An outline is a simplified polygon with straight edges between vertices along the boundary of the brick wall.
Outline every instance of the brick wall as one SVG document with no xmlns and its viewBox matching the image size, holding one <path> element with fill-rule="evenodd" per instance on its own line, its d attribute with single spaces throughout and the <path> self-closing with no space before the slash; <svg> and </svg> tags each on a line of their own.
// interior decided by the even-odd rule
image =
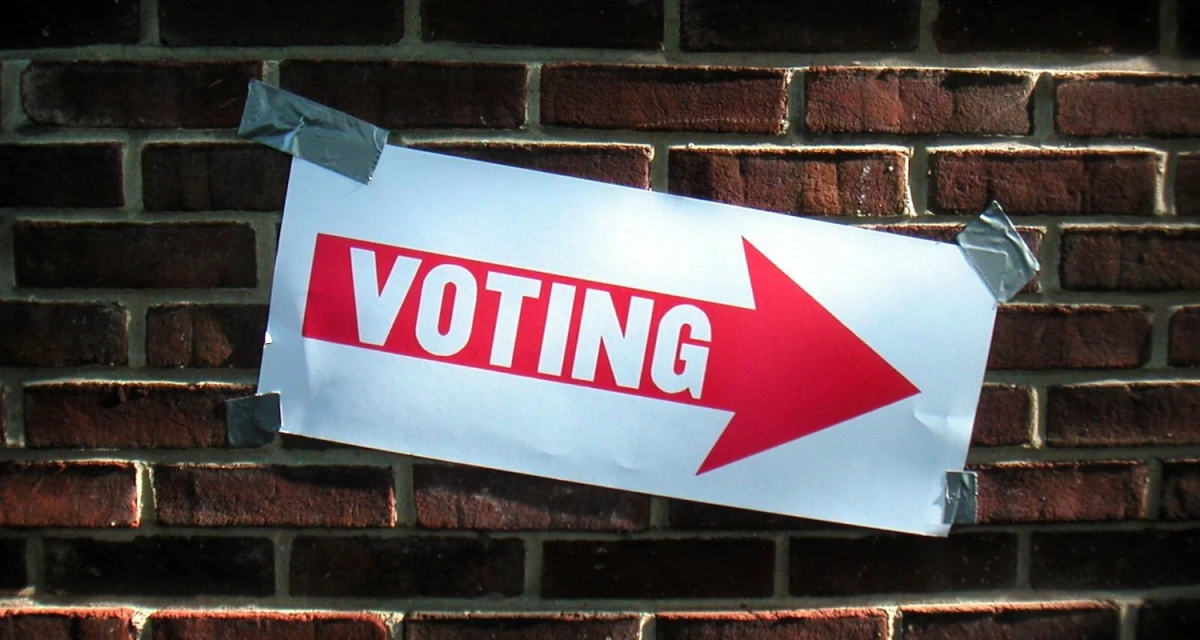
<svg viewBox="0 0 1200 640">
<path fill-rule="evenodd" d="M 881 0 L 732 2 L 725 0 L 366 0 L 343 2 L 195 0 L 19 0 L 0 11 L 0 495 L 0 638 L 100 639 L 298 638 L 444 640 L 543 638 L 1151 639 L 1200 637 L 1200 1 L 1190 0 Z M 622 184 L 946 240 L 991 198 L 1001 199 L 1044 264 L 1041 276 L 1000 313 L 969 464 L 980 472 L 980 520 L 943 539 L 898 536 L 437 463 L 288 437 L 256 450 L 226 447 L 222 402 L 253 391 L 288 159 L 234 135 L 249 78 L 302 93 L 394 130 L 393 143 Z"/>
</svg>

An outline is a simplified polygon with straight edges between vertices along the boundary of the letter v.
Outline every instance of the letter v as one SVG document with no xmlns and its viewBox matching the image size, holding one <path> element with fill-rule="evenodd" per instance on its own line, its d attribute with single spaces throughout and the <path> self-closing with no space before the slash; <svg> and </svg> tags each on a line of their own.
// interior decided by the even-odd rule
<svg viewBox="0 0 1200 640">
<path fill-rule="evenodd" d="M 396 259 L 383 287 L 379 285 L 375 251 L 359 248 L 351 248 L 351 266 L 359 342 L 379 346 L 386 342 L 396 318 L 411 288 L 421 261 L 417 259 L 401 256 Z"/>
</svg>

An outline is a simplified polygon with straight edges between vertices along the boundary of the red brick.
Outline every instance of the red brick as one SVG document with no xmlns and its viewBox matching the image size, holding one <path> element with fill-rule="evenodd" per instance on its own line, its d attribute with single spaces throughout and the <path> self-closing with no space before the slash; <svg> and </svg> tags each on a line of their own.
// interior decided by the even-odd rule
<svg viewBox="0 0 1200 640">
<path fill-rule="evenodd" d="M 253 3 L 234 0 L 160 0 L 158 13 L 161 42 L 169 46 L 239 46 L 254 45 L 277 46 L 302 45 L 384 45 L 398 42 L 403 35 L 403 0 L 357 0 L 345 3 L 335 2 L 306 3 L 301 7 L 287 0 L 257 0 Z"/>
<path fill-rule="evenodd" d="M 1061 215 L 1153 215 L 1155 206 L 1158 159 L 1154 153 L 1055 150 L 1049 151 L 1015 151 L 966 150 L 962 151 L 935 151 L 931 154 L 930 208 L 937 213 L 979 213 L 993 200 L 998 200 L 1008 214 Z"/>
<path fill-rule="evenodd" d="M 422 528 L 439 529 L 541 530 L 552 529 L 596 531 L 632 531 L 646 529 L 649 524 L 649 499 L 646 495 L 470 467 L 418 465 L 414 469 L 413 489 L 417 522 Z"/>
<path fill-rule="evenodd" d="M 202 143 L 198 144 L 153 144 L 145 147 L 142 154 L 143 196 L 144 207 L 150 211 L 198 211 L 231 210 L 274 211 L 282 210 L 289 175 L 290 159 L 287 155 L 261 145 L 243 144 Z"/>
<path fill-rule="evenodd" d="M 146 317 L 146 353 L 148 364 L 155 367 L 255 368 L 260 365 L 267 321 L 267 307 L 262 305 L 236 305 L 206 304 L 202 305 L 167 305 L 150 307 Z"/>
<path fill-rule="evenodd" d="M 137 635 L 132 622 L 133 611 L 126 609 L 32 609 L 0 609 L 0 640 L 134 640 Z"/>
<path fill-rule="evenodd" d="M 1065 602 L 1041 604 L 933 606 L 906 608 L 902 612 L 903 640 L 957 640 L 965 637 L 974 640 L 1058 640 L 1062 638 L 1074 638 L 1080 640 L 1116 640 L 1120 637 L 1118 612 L 1114 606 Z"/>
<path fill-rule="evenodd" d="M 939 7 L 934 25 L 934 37 L 938 51 L 946 53 L 997 51 L 1052 53 L 1127 54 L 1149 54 L 1158 52 L 1159 12 L 1157 3 L 1119 0 L 1059 0 L 1053 3 L 1034 0 L 1010 0 L 1004 3 L 982 2 L 971 0 L 939 0 Z"/>
<path fill-rule="evenodd" d="M 871 229 L 946 243 L 955 243 L 957 236 L 965 229 L 966 224 L 905 224 L 869 225 Z M 1018 226 L 1017 231 L 1035 258 L 1041 259 L 1041 246 L 1045 233 L 1044 229 L 1035 227 Z M 1024 293 L 1032 293 L 1039 291 L 1039 278 L 1036 274 L 1020 291 Z"/>
<path fill-rule="evenodd" d="M 137 537 L 129 541 L 105 541 L 82 538 L 49 538 L 44 541 L 45 589 L 50 594 L 98 595 L 187 596 L 268 596 L 274 593 L 273 543 L 267 538 L 215 537 L 163 537 Z"/>
<path fill-rule="evenodd" d="M 378 616 L 358 613 L 289 613 L 258 611 L 249 612 L 193 611 L 164 611 L 153 614 L 149 622 L 152 640 L 263 640 L 323 639 L 336 640 L 386 640 L 390 637 L 386 626 Z"/>
<path fill-rule="evenodd" d="M 1200 530 L 1175 531 L 1130 531 L 1033 533 L 1031 549 L 1031 584 L 1034 589 L 1143 589 L 1174 586 L 1194 585 L 1200 578 Z"/>
<path fill-rule="evenodd" d="M 1172 314 L 1169 324 L 1169 344 L 1168 361 L 1173 366 L 1193 366 L 1200 365 L 1200 306 L 1180 308 Z"/>
<path fill-rule="evenodd" d="M 512 64 L 425 62 L 311 61 L 291 60 L 281 64 L 282 87 L 380 126 L 391 129 L 436 128 L 452 128 L 514 129 L 524 124 L 527 72 L 524 66 Z"/>
<path fill-rule="evenodd" d="M 23 72 L 21 78 L 22 103 L 26 114 L 34 124 L 74 127 L 147 128 L 213 128 L 236 127 L 240 121 L 249 80 L 261 78 L 261 63 L 246 61 L 211 62 L 45 62 L 35 61 Z"/>
<path fill-rule="evenodd" d="M 748 613 L 666 613 L 656 615 L 656 637 L 660 640 L 728 640 L 748 639 L 765 640 L 820 640 L 834 638 L 841 640 L 881 640 L 889 636 L 886 612 L 878 610 L 832 609 L 825 610 Z"/>
<path fill-rule="evenodd" d="M 114 143 L 86 143 L 82 144 L 0 144 L 0 207 L 121 207 L 124 203 L 123 188 L 122 147 Z"/>
<path fill-rule="evenodd" d="M 808 215 L 843 216 L 897 216 L 906 214 L 906 178 L 908 156 L 901 152 L 824 149 L 804 149 L 673 148 L 669 153 L 669 190 L 676 194 L 778 212 Z"/>
<path fill-rule="evenodd" d="M 418 614 L 405 618 L 403 640 L 558 640 L 564 638 L 575 640 L 639 640 L 641 623 L 637 617 L 618 615 L 567 614 L 513 614 L 509 615 L 481 614 L 460 615 Z"/>
<path fill-rule="evenodd" d="M 767 69 L 579 64 L 546 64 L 541 71 L 541 122 L 549 126 L 660 131 L 686 131 L 779 134 L 784 132 L 787 104 L 787 74 L 783 69 Z"/>
<path fill-rule="evenodd" d="M 98 528 L 138 526 L 140 522 L 137 489 L 137 471 L 133 465 L 113 463 L 0 462 L 0 527 L 85 527 Z"/>
<path fill-rule="evenodd" d="M 1144 601 L 1137 614 L 1137 638 L 1163 640 L 1192 640 L 1200 636 L 1200 599 L 1174 599 L 1156 598 Z"/>
<path fill-rule="evenodd" d="M 983 135 L 1026 135 L 1032 131 L 1032 97 L 1034 77 L 1027 74 L 996 72 L 902 69 L 818 68 L 805 74 L 805 117 L 808 130 L 821 133 L 956 134 Z"/>
<path fill-rule="evenodd" d="M 806 2 L 801 5 L 785 0 L 734 3 L 723 0 L 681 0 L 681 48 L 686 51 L 777 51 L 810 53 L 879 51 L 884 52 L 914 51 L 917 47 L 919 23 L 919 0 L 859 0 L 853 4 Z"/>
<path fill-rule="evenodd" d="M 672 529 L 683 530 L 805 530 L 837 528 L 836 524 L 769 513 L 682 500 L 670 500 L 668 518 Z"/>
<path fill-rule="evenodd" d="M 1134 307 L 1068 306 L 1034 305 L 1005 305 L 1000 308 L 995 325 L 988 367 L 993 370 L 1016 369 L 1036 370 L 1093 368 L 1106 369 L 1139 367 L 1149 356 L 1152 315 L 1147 309 Z"/>
<path fill-rule="evenodd" d="M 1200 215 L 1200 154 L 1192 154 L 1178 156 L 1175 195 L 1175 208 L 1177 213 L 1182 216 L 1193 216 Z"/>
<path fill-rule="evenodd" d="M 1063 233 L 1060 275 L 1062 287 L 1069 290 L 1086 290 L 1165 291 L 1200 290 L 1200 229 L 1175 229 L 1089 227 L 1065 229 Z"/>
<path fill-rule="evenodd" d="M 988 524 L 1030 522 L 1073 522 L 1131 520 L 1145 518 L 1148 495 L 1148 469 L 1143 465 L 1129 462 L 1063 463 L 1011 463 L 978 467 L 978 522 Z"/>
<path fill-rule="evenodd" d="M 0 593 L 7 591 L 15 591 L 27 585 L 26 572 L 26 541 L 22 538 L 8 538 L 0 537 Z"/>
<path fill-rule="evenodd" d="M 568 2 L 553 0 L 509 0 L 502 2 L 487 0 L 426 0 L 421 5 L 423 40 L 428 41 L 447 41 L 491 45 L 606 48 L 658 50 L 662 48 L 663 34 L 663 0 L 643 0 L 615 3 L 604 0 L 575 0 Z"/>
<path fill-rule="evenodd" d="M 0 300 L 0 365 L 35 366 L 110 365 L 125 364 L 127 360 L 127 328 L 128 316 L 123 306 L 113 303 L 46 303 Z"/>
<path fill-rule="evenodd" d="M 774 544 L 769 540 L 745 538 L 715 539 L 620 540 L 608 541 L 590 540 L 550 541 L 543 544 L 542 596 L 546 598 L 713 598 L 768 597 L 773 591 Z"/>
<path fill-rule="evenodd" d="M 257 285 L 256 244 L 254 232 L 249 225 L 237 223 L 174 223 L 152 224 L 120 223 L 75 223 L 20 221 L 15 223 L 13 233 L 17 285 L 21 287 L 74 288 L 249 288 Z"/>
<path fill-rule="evenodd" d="M 1057 77 L 1055 83 L 1055 129 L 1062 134 L 1076 136 L 1130 136 L 1185 137 L 1200 135 L 1200 77 L 1188 76 L 1088 74 Z"/>
<path fill-rule="evenodd" d="M 18 49 L 83 46 L 101 44 L 136 44 L 139 38 L 139 0 L 110 0 L 103 2 L 78 2 L 71 0 L 41 0 L 37 2 L 15 2 L 8 5 L 4 21 L 0 25 L 0 49 Z"/>
<path fill-rule="evenodd" d="M 1200 460 L 1176 460 L 1164 463 L 1162 471 L 1162 493 L 1161 506 L 1163 519 L 1172 520 L 1183 520 L 1200 519 Z"/>
<path fill-rule="evenodd" d="M 211 384 L 70 382 L 33 384 L 24 388 L 25 437 L 26 445 L 33 448 L 176 448 L 218 447 L 225 445 L 224 403 L 227 399 L 252 395 L 254 389 L 246 386 Z"/>
<path fill-rule="evenodd" d="M 1132 384 L 1094 384 L 1048 388 L 1046 439 L 1051 446 L 1123 446 L 1200 444 L 1200 423 L 1195 418 L 1200 412 L 1200 383 L 1136 383 Z"/>
<path fill-rule="evenodd" d="M 290 592 L 292 596 L 397 598 L 416 597 L 459 597 L 514 596 L 522 594 L 524 578 L 524 544 L 518 539 L 412 537 L 405 538 L 328 537 L 300 536 L 292 544 Z"/>
<path fill-rule="evenodd" d="M 987 446 L 1025 446 L 1030 444 L 1030 435 L 1033 401 L 1028 388 L 1009 385 L 985 385 L 982 389 L 971 440 L 972 447 Z"/>
<path fill-rule="evenodd" d="M 653 152 L 650 147 L 635 145 L 579 144 L 550 143 L 544 144 L 512 143 L 424 143 L 415 146 L 424 150 L 523 168 L 644 189 L 650 189 L 650 161 Z"/>
</svg>

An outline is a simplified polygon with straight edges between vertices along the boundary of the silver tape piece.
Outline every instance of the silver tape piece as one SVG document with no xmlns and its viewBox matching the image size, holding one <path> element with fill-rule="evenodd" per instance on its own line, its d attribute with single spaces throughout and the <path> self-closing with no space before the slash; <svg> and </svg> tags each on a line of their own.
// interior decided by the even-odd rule
<svg viewBox="0 0 1200 640">
<path fill-rule="evenodd" d="M 302 97 L 252 80 L 238 135 L 285 152 L 336 172 L 364 184 L 369 183 L 388 138 L 388 131 L 371 124 Z"/>
<path fill-rule="evenodd" d="M 943 524 L 974 524 L 977 520 L 977 473 L 966 471 L 947 471 L 946 477 L 945 504 L 943 518 Z"/>
<path fill-rule="evenodd" d="M 225 404 L 227 434 L 228 444 L 232 447 L 245 448 L 263 446 L 271 442 L 282 426 L 280 396 L 277 392 L 228 400 Z"/>
<path fill-rule="evenodd" d="M 1040 265 L 998 203 L 994 201 L 957 236 L 956 240 L 968 261 L 972 265 L 999 302 L 1008 301 L 1028 282 L 1036 275 Z"/>
</svg>

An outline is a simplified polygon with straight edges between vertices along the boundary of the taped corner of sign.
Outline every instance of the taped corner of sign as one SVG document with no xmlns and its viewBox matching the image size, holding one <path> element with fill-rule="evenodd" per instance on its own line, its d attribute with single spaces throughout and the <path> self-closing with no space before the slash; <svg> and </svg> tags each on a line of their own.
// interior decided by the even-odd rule
<svg viewBox="0 0 1200 640">
<path fill-rule="evenodd" d="M 1035 276 L 1040 267 L 1039 262 L 1022 239 L 1015 227 L 1006 215 L 998 202 L 992 201 L 988 207 L 957 236 L 956 240 L 968 261 L 991 291 L 998 302 L 1007 302 Z"/>
<path fill-rule="evenodd" d="M 303 159 L 367 185 L 372 177 L 388 138 L 388 131 L 344 113 L 302 97 L 257 81 L 251 81 L 238 135 Z"/>
<path fill-rule="evenodd" d="M 945 503 L 943 517 L 943 524 L 951 525 L 956 524 L 974 524 L 977 520 L 977 473 L 969 471 L 947 471 L 945 479 Z"/>
<path fill-rule="evenodd" d="M 268 393 L 253 396 L 228 400 L 225 404 L 227 434 L 228 444 L 236 448 L 247 448 L 263 446 L 271 442 L 282 427 L 280 393 Z"/>
</svg>

